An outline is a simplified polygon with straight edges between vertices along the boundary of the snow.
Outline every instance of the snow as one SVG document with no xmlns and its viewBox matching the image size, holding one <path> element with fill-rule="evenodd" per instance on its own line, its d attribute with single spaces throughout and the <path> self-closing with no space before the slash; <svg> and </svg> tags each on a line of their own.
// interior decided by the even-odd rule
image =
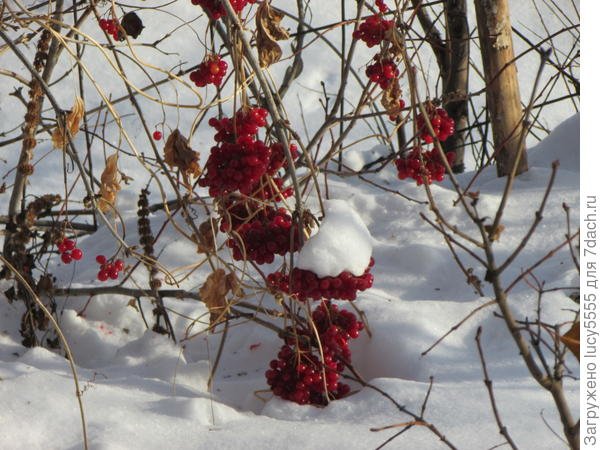
<svg viewBox="0 0 600 450">
<path fill-rule="evenodd" d="M 324 201 L 324 217 L 318 229 L 317 233 L 308 239 L 298 254 L 298 261 L 296 266 L 301 269 L 310 270 L 321 278 L 329 276 L 334 277 L 347 270 L 356 276 L 362 275 L 368 267 L 372 253 L 371 236 L 368 229 L 357 212 L 345 201 L 337 199 Z"/>
<path fill-rule="evenodd" d="M 297 267 L 313 270 L 319 276 L 336 275 L 344 269 L 360 276 L 373 255 L 374 288 L 358 294 L 354 306 L 364 312 L 370 332 L 351 343 L 355 369 L 368 381 L 414 412 L 419 412 L 433 376 L 433 384 L 425 415 L 459 449 L 485 449 L 504 443 L 491 410 L 474 339 L 477 328 L 482 327 L 482 343 L 500 415 L 519 448 L 552 450 L 566 447 L 556 435 L 563 430 L 550 396 L 531 379 L 495 306 L 482 309 L 427 354 L 421 354 L 470 312 L 491 300 L 491 287 L 483 282 L 484 297 L 477 294 L 457 266 L 441 235 L 422 221 L 420 212 L 431 217 L 423 189 L 410 180 L 399 181 L 391 166 L 367 178 L 418 201 L 412 201 L 356 179 L 328 174 L 325 213 L 319 229 L 298 255 Z M 213 333 L 206 332 L 208 311 L 203 303 L 192 299 L 165 298 L 178 343 L 146 329 L 139 310 L 151 321 L 153 305 L 147 297 L 134 302 L 129 295 L 106 294 L 95 296 L 55 297 L 57 316 L 74 355 L 81 388 L 90 448 L 106 450 L 220 449 L 374 449 L 401 429 L 394 428 L 374 433 L 371 429 L 411 420 L 375 390 L 352 384 L 353 394 L 324 408 L 296 405 L 271 396 L 263 374 L 283 342 L 272 331 L 244 318 L 231 321 L 220 360 L 215 360 L 224 335 L 222 325 Z M 19 325 L 24 309 L 21 302 L 10 303 L 0 294 L 0 447 L 11 449 L 81 449 L 83 442 L 73 377 L 61 352 L 20 346 Z M 509 282 L 559 244 L 566 234 L 564 203 L 569 204 L 574 228 L 579 216 L 579 120 L 558 103 L 544 110 L 542 121 L 555 131 L 529 151 L 530 170 L 517 179 L 502 222 L 506 228 L 495 248 L 501 263 L 528 231 L 546 189 L 553 160 L 560 160 L 556 181 L 537 233 L 502 278 Z M 299 128 L 301 111 L 311 131 L 322 125 L 322 85 L 332 93 L 338 79 L 338 64 L 309 65 L 311 61 L 331 58 L 330 50 L 309 46 L 305 56 L 306 69 L 288 94 L 290 123 Z M 576 306 L 568 296 L 579 286 L 579 276 L 565 247 L 533 272 L 551 291 L 543 296 L 542 320 L 550 324 L 571 322 Z M 118 249 L 108 229 L 102 224 L 98 232 L 77 242 L 86 255 L 82 261 L 66 266 L 54 255 L 47 263 L 58 287 L 97 285 L 95 254 L 113 255 Z M 161 53 L 150 47 L 135 46 L 138 56 L 164 68 L 199 62 L 204 54 L 195 32 L 203 24 L 195 21 L 161 44 Z M 138 243 L 136 210 L 137 194 L 150 178 L 134 157 L 122 157 L 119 168 L 134 180 L 119 193 L 118 207 L 124 221 L 116 227 L 130 246 Z M 154 250 L 163 266 L 181 276 L 202 258 L 169 222 Z M 64 192 L 62 155 L 41 138 L 36 153 L 38 174 L 54 174 L 31 186 L 29 193 Z M 184 1 L 173 3 L 173 16 L 141 10 L 146 27 L 142 35 L 144 42 L 154 42 L 153 29 L 165 33 L 197 14 L 197 8 Z M 482 217 L 494 213 L 505 187 L 492 166 L 480 173 L 470 191 L 481 193 L 478 205 Z M 162 108 L 140 97 L 151 127 L 159 123 L 189 131 L 192 120 L 184 108 Z M 457 196 L 447 181 L 430 187 L 448 221 L 468 233 L 474 227 L 454 204 Z M 424 427 L 415 426 L 385 448 L 432 449 L 447 448 Z M 510 292 L 509 301 L 519 319 L 536 317 L 537 293 L 522 281 Z M 13 95 L 13 82 L 0 84 L 0 116 L 8 129 L 21 123 L 23 107 Z M 344 154 L 344 163 L 353 171 L 389 151 L 387 146 L 370 141 Z M 579 398 L 578 362 L 568 353 L 564 392 L 576 417 Z M 313 1 L 313 27 L 337 21 L 339 5 Z M 171 288 L 196 292 L 211 271 L 204 265 Z M 63 107 L 69 108 L 77 83 L 70 74 L 54 90 Z M 180 86 L 161 90 L 164 100 L 196 103 L 195 93 Z M 277 309 L 277 301 L 263 291 L 245 287 L 247 302 Z M 150 154 L 136 116 L 122 119 L 136 145 Z M 205 159 L 213 131 L 202 125 L 190 140 Z M 115 98 L 124 93 L 121 80 L 108 75 L 95 80 Z M 520 23 L 537 24 L 537 15 L 528 10 L 528 3 L 512 1 Z M 530 87 L 538 64 L 520 59 L 520 82 Z M 124 151 L 131 151 L 109 118 L 106 130 L 110 141 Z M 141 88 L 149 81 L 140 69 L 125 62 L 130 80 Z M 147 286 L 148 273 L 139 266 L 124 287 Z M 86 48 L 86 58 L 93 71 L 106 62 L 93 47 Z M 460 257 L 481 281 L 486 276 L 473 258 L 459 250 Z M 94 171 L 102 167 L 103 145 L 93 142 Z M 159 210 L 149 217 L 155 233 L 168 219 Z M 11 70 L 21 70 L 8 51 L 1 56 Z M 99 96 L 88 88 L 86 102 L 97 106 Z M 93 21 L 84 30 L 99 39 L 100 33 Z M 285 63 L 271 69 L 273 79 L 281 78 Z M 359 127 L 349 136 L 360 138 L 372 131 Z M 123 115 L 132 113 L 126 101 L 115 108 Z M 374 52 L 358 49 L 359 57 L 367 61 Z M 475 173 L 457 176 L 464 187 Z M 335 45 L 340 40 L 336 30 L 326 33 Z M 6 194 L 0 197 L 0 209 L 5 212 Z M 156 184 L 150 185 L 154 200 L 158 199 Z M 283 320 L 272 316 L 272 323 L 283 326 Z M 11 285 L 0 280 L 1 293 Z M 19 146 L 6 147 L 17 156 Z M 212 387 L 207 382 L 216 367 Z M 76 144 L 85 147 L 80 133 Z M 286 17 L 285 27 L 296 26 Z M 58 63 L 66 72 L 71 64 Z M 171 221 L 184 223 L 178 214 Z M 160 2 L 146 1 L 150 8 Z M 313 195 L 308 203 L 318 205 Z"/>
</svg>

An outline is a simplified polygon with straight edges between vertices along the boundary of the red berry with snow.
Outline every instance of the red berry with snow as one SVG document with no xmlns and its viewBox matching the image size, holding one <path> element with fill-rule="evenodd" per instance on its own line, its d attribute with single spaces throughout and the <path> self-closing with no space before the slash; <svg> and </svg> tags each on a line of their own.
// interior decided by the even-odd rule
<svg viewBox="0 0 600 450">
<path fill-rule="evenodd" d="M 294 268 L 291 273 L 291 276 L 281 272 L 276 272 L 268 276 L 268 282 L 273 287 L 296 297 L 302 301 L 309 299 L 319 300 L 323 298 L 328 299 L 355 300 L 357 291 L 364 291 L 372 287 L 374 278 L 370 271 L 374 263 L 373 257 L 371 258 L 369 266 L 362 275 L 356 276 L 349 272 L 345 271 L 334 277 L 329 276 L 321 278 L 309 270 Z"/>
</svg>

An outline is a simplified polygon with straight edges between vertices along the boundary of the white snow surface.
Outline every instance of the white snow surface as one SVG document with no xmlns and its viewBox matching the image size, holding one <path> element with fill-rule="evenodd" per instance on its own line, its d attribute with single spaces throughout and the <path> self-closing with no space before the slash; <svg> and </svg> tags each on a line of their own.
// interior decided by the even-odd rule
<svg viewBox="0 0 600 450">
<path fill-rule="evenodd" d="M 316 234 L 310 237 L 299 252 L 297 267 L 301 269 L 310 270 L 321 278 L 329 276 L 334 277 L 347 270 L 357 276 L 362 275 L 368 266 L 372 253 L 371 236 L 367 227 L 359 215 L 346 201 L 337 199 L 324 201 L 325 215 Z"/>
</svg>

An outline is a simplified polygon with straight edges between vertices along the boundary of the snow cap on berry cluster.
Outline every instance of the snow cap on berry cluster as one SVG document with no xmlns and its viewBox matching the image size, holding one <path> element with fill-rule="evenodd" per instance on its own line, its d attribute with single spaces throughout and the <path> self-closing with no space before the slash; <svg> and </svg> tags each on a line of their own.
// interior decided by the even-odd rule
<svg viewBox="0 0 600 450">
<path fill-rule="evenodd" d="M 368 229 L 357 212 L 345 200 L 328 200 L 324 202 L 325 215 L 317 233 L 307 240 L 299 253 L 296 267 L 300 269 L 309 270 L 321 278 L 328 277 L 336 277 L 345 270 L 356 276 L 362 275 L 369 266 L 372 253 L 372 239 Z"/>
</svg>

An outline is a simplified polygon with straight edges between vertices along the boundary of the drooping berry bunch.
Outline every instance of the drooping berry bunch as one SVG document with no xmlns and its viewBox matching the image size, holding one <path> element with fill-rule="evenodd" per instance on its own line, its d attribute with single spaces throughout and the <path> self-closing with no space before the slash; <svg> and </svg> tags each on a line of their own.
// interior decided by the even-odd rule
<svg viewBox="0 0 600 450">
<path fill-rule="evenodd" d="M 65 264 L 70 264 L 73 260 L 78 261 L 83 258 L 83 251 L 76 247 L 75 241 L 71 239 L 65 238 L 58 244 L 57 249 L 61 256 L 61 261 Z"/>
<path fill-rule="evenodd" d="M 387 12 L 389 8 L 387 6 L 384 1 L 385 0 L 375 0 L 375 4 L 379 10 L 382 14 Z"/>
<path fill-rule="evenodd" d="M 191 0 L 192 4 L 201 6 L 209 12 L 214 20 L 218 20 L 219 19 L 226 14 L 225 8 L 223 6 L 220 0 Z M 239 14 L 246 6 L 248 4 L 254 4 L 257 0 L 229 0 L 229 1 L 235 12 Z"/>
<path fill-rule="evenodd" d="M 335 277 L 319 277 L 311 271 L 297 268 L 293 269 L 290 276 L 281 271 L 273 273 L 268 276 L 268 283 L 274 288 L 294 296 L 303 301 L 310 299 L 318 300 L 323 298 L 328 299 L 355 300 L 357 291 L 364 291 L 372 287 L 374 278 L 370 271 L 371 267 L 375 264 L 372 257 L 369 266 L 362 275 L 356 276 L 348 271 L 344 271 Z"/>
<path fill-rule="evenodd" d="M 293 337 L 286 337 L 286 343 L 278 354 L 278 358 L 270 361 L 270 368 L 265 374 L 268 384 L 275 395 L 300 404 L 326 405 L 331 400 L 343 397 L 349 393 L 351 387 L 339 381 L 340 373 L 345 369 L 345 362 L 350 362 L 351 354 L 348 340 L 357 338 L 364 326 L 352 312 L 340 309 L 326 300 L 312 312 L 312 319 L 317 333 L 310 327 L 294 330 Z M 322 358 L 313 351 L 317 346 L 317 342 L 321 342 Z"/>
<path fill-rule="evenodd" d="M 113 18 L 114 19 L 100 19 L 99 24 L 100 28 L 110 35 L 112 35 L 113 39 L 119 41 L 123 41 L 125 38 L 124 34 L 120 30 L 120 24 L 117 19 Z"/>
<path fill-rule="evenodd" d="M 392 59 L 388 58 L 380 60 L 377 58 L 374 64 L 368 66 L 366 70 L 366 74 L 372 82 L 376 83 L 384 90 L 390 86 L 393 80 L 399 78 L 400 72 L 396 64 Z"/>
<path fill-rule="evenodd" d="M 194 82 L 196 86 L 203 87 L 209 84 L 212 84 L 219 88 L 227 72 L 228 66 L 227 62 L 218 55 L 208 55 L 198 67 L 198 69 L 190 73 L 190 78 L 192 82 Z"/>
<path fill-rule="evenodd" d="M 224 117 L 220 118 L 211 118 L 208 123 L 212 127 L 218 131 L 214 136 L 215 142 L 242 143 L 250 143 L 256 141 L 259 130 L 267 125 L 268 110 L 258 107 L 250 107 L 238 110 L 233 118 Z"/>
<path fill-rule="evenodd" d="M 454 134 L 454 120 L 450 117 L 445 109 L 437 107 L 430 103 L 426 107 L 427 113 L 433 129 L 435 136 L 442 142 L 446 141 L 448 137 Z M 424 116 L 420 112 L 416 119 L 417 128 L 419 131 L 419 136 L 425 143 L 429 144 L 434 141 L 434 137 L 430 134 L 430 130 L 425 122 Z"/>
<path fill-rule="evenodd" d="M 386 35 L 389 30 L 395 26 L 393 20 L 386 20 L 379 14 L 377 15 L 373 15 L 366 17 L 364 21 L 358 27 L 353 33 L 353 38 L 355 39 L 364 41 L 369 48 L 379 44 L 386 39 Z"/>
<path fill-rule="evenodd" d="M 427 151 L 423 151 L 418 147 L 410 151 L 406 157 L 397 159 L 395 163 L 397 168 L 399 179 L 411 178 L 417 180 L 417 185 L 430 184 L 434 181 L 443 181 L 445 173 L 445 168 L 438 150 L 434 149 Z M 447 152 L 446 157 L 450 166 L 454 163 L 455 152 Z"/>
<path fill-rule="evenodd" d="M 103 282 L 108 280 L 109 278 L 114 280 L 118 279 L 120 273 L 124 268 L 124 262 L 120 259 L 118 259 L 113 262 L 109 262 L 104 255 L 96 255 L 96 261 L 100 266 L 99 271 L 97 275 L 97 279 Z"/>
<path fill-rule="evenodd" d="M 269 146 L 257 137 L 260 128 L 266 127 L 268 112 L 263 108 L 241 108 L 233 117 L 211 118 L 208 124 L 217 130 L 214 138 L 218 145 L 213 146 L 206 165 L 206 173 L 199 181 L 200 186 L 209 187 L 209 195 L 215 197 L 228 194 L 238 190 L 243 194 L 251 196 L 256 192 L 261 192 L 261 186 L 267 186 L 268 180 L 261 179 L 264 175 L 274 176 L 279 169 L 286 166 L 286 162 L 282 144 L 276 142 Z M 295 158 L 298 154 L 296 146 L 292 143 L 289 150 Z"/>
<path fill-rule="evenodd" d="M 231 208 L 232 212 L 229 215 L 229 220 L 223 220 L 220 227 L 222 231 L 229 232 L 234 231 L 235 233 L 226 243 L 232 250 L 234 260 L 246 260 L 253 261 L 258 264 L 273 263 L 275 255 L 284 255 L 289 252 L 298 251 L 300 244 L 300 235 L 298 227 L 293 225 L 292 218 L 284 208 L 274 208 L 270 206 L 265 206 L 258 210 L 253 211 L 248 205 L 235 205 Z M 242 217 L 247 214 L 246 219 Z"/>
</svg>

